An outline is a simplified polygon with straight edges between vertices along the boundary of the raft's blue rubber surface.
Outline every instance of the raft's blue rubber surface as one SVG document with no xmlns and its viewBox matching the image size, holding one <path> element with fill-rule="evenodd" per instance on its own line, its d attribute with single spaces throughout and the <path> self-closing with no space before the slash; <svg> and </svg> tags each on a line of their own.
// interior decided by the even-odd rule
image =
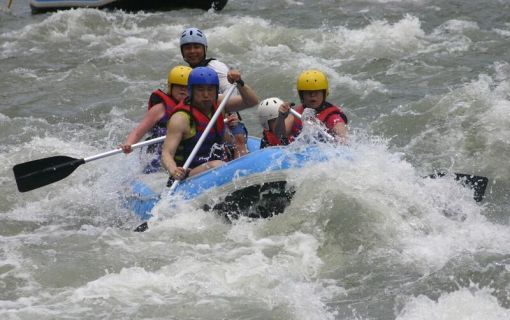
<svg viewBox="0 0 510 320">
<path fill-rule="evenodd" d="M 318 146 L 310 146 L 297 151 L 286 147 L 272 147 L 259 149 L 260 143 L 260 139 L 249 136 L 248 145 L 250 153 L 238 159 L 231 161 L 220 167 L 209 170 L 180 182 L 174 192 L 186 200 L 193 199 L 208 191 L 224 186 L 243 178 L 247 178 L 254 175 L 296 168 L 300 168 L 308 165 L 312 162 L 323 162 L 329 159 L 332 155 L 324 155 L 321 151 Z M 140 219 L 146 220 L 151 217 L 150 212 L 160 199 L 160 195 L 153 191 L 143 183 L 135 180 L 132 184 L 132 196 L 128 197 L 126 201 L 126 206 L 132 210 Z M 337 156 L 345 158 L 351 158 L 346 149 L 339 149 Z"/>
</svg>

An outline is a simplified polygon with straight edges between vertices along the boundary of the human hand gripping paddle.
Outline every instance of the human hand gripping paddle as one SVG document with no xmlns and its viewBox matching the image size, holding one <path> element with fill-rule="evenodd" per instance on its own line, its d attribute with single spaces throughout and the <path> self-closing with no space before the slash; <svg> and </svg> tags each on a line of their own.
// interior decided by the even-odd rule
<svg viewBox="0 0 510 320">
<path fill-rule="evenodd" d="M 31 161 L 15 165 L 13 169 L 18 189 L 21 192 L 29 191 L 52 183 L 63 179 L 68 176 L 78 167 L 82 164 L 123 152 L 124 151 L 120 148 L 86 158 L 78 159 L 66 156 L 55 156 Z M 136 148 L 164 141 L 165 136 L 164 136 L 134 144 L 130 147 Z"/>
<path fill-rule="evenodd" d="M 483 176 L 477 176 L 469 174 L 459 173 L 454 173 L 455 180 L 460 181 L 462 185 L 473 189 L 474 193 L 474 197 L 473 197 L 476 202 L 479 202 L 483 200 L 486 188 L 488 184 L 488 178 Z M 433 179 L 443 177 L 449 174 L 446 172 L 440 171 L 426 177 Z M 302 115 L 297 112 L 294 109 L 290 108 L 289 112 L 299 119 L 302 119 Z M 328 139 L 334 140 L 334 137 L 327 133 L 325 133 Z"/>
<path fill-rule="evenodd" d="M 183 166 L 184 170 L 187 171 L 190 165 L 207 136 L 221 114 L 224 108 L 226 103 L 238 85 L 233 84 L 227 91 L 221 103 L 210 120 L 196 144 L 185 162 Z M 175 180 L 172 184 L 167 194 L 168 197 L 172 196 L 174 192 L 180 181 L 181 180 Z M 138 226 L 133 230 L 136 232 L 145 232 L 148 228 L 148 223 L 144 222 Z"/>
</svg>

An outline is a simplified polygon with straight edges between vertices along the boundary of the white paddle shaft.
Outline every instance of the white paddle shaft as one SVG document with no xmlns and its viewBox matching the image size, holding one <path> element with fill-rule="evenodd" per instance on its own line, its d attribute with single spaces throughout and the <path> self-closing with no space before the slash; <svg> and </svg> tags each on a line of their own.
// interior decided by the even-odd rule
<svg viewBox="0 0 510 320">
<path fill-rule="evenodd" d="M 116 154 L 121 153 L 123 152 L 122 148 L 118 148 L 118 149 L 113 150 L 99 154 L 85 158 L 84 159 L 85 163 L 88 162 L 103 158 Z M 165 140 L 166 136 L 163 136 L 131 145 L 132 149 L 148 145 L 154 144 L 159 142 L 163 142 Z"/>
</svg>

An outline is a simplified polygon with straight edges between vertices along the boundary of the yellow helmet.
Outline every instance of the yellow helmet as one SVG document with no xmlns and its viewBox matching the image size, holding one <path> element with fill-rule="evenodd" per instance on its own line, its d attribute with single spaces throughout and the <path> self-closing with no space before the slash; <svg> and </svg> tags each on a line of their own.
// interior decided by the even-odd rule
<svg viewBox="0 0 510 320">
<path fill-rule="evenodd" d="M 168 74 L 168 84 L 169 88 L 170 88 L 172 84 L 182 85 L 183 86 L 187 86 L 188 84 L 188 79 L 192 69 L 191 67 L 179 65 L 171 69 L 171 70 Z"/>
<path fill-rule="evenodd" d="M 329 95 L 329 85 L 327 77 L 324 73 L 318 70 L 306 70 L 299 75 L 297 82 L 297 88 L 298 92 L 302 91 L 319 90 L 326 90 L 325 96 Z"/>
</svg>

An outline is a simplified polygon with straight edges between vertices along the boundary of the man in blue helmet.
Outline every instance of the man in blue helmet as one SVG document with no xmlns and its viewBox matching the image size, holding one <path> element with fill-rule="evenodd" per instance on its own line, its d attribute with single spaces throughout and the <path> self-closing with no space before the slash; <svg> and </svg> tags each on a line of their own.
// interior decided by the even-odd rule
<svg viewBox="0 0 510 320">
<path fill-rule="evenodd" d="M 188 80 L 188 98 L 182 101 L 174 108 L 167 126 L 167 135 L 162 150 L 162 163 L 164 167 L 171 175 L 170 179 L 181 180 L 188 176 L 192 176 L 211 168 L 223 165 L 224 155 L 214 151 L 223 150 L 222 145 L 224 134 L 224 126 L 223 117 L 219 117 L 216 123 L 209 133 L 189 166 L 189 173 L 182 167 L 191 153 L 196 144 L 204 132 L 207 125 L 224 97 L 218 95 L 220 82 L 218 76 L 215 71 L 207 67 L 196 67 L 190 74 Z M 227 79 L 231 83 L 237 82 L 239 95 L 233 96 L 225 103 L 225 112 L 233 112 L 254 106 L 260 101 L 255 92 L 242 81 L 240 72 L 236 70 L 230 70 L 227 75 Z"/>
<path fill-rule="evenodd" d="M 189 64 L 191 68 L 202 67 L 206 66 L 214 70 L 218 74 L 219 80 L 219 94 L 224 93 L 231 85 L 226 77 L 229 70 L 228 66 L 224 63 L 214 58 L 206 58 L 208 44 L 207 39 L 203 31 L 195 27 L 191 27 L 186 29 L 181 33 L 180 42 L 181 53 L 184 60 Z M 241 121 L 241 117 L 239 113 L 227 113 L 225 119 L 228 130 L 225 131 L 227 143 L 232 148 L 232 158 L 237 158 L 242 155 L 247 154 L 248 150 L 246 144 L 248 132 L 245 126 Z"/>
</svg>

